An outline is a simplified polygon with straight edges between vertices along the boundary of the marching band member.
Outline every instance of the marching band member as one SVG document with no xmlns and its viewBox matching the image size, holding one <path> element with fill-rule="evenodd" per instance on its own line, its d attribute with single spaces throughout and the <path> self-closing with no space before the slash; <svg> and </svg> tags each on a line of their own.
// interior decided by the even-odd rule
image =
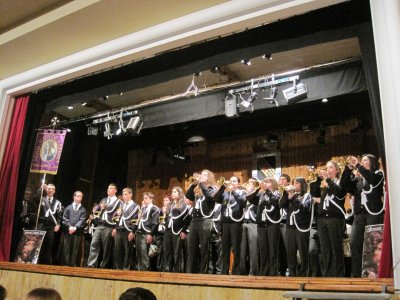
<svg viewBox="0 0 400 300">
<path fill-rule="evenodd" d="M 280 275 L 285 275 L 287 271 L 287 258 L 285 240 L 286 233 L 287 213 L 286 209 L 282 208 L 280 210 L 281 217 L 280 228 L 280 234 L 278 246 L 279 250 L 279 255 L 278 253 L 279 259 L 279 265 L 278 267 Z M 282 193 L 281 197 L 288 192 L 284 189 L 291 184 L 291 180 L 290 175 L 286 174 L 282 174 L 279 179 L 278 186 L 281 191 L 282 189 Z"/>
<path fill-rule="evenodd" d="M 188 199 L 194 202 L 194 206 L 192 212 L 192 218 L 189 229 L 188 251 L 187 272 L 192 273 L 200 272 L 201 273 L 207 273 L 207 269 L 209 254 L 209 239 L 210 239 L 215 202 L 213 200 L 213 196 L 216 192 L 215 179 L 214 174 L 208 170 L 203 170 L 200 175 L 194 175 L 196 181 L 190 186 L 185 195 Z M 198 261 L 200 259 L 200 267 L 197 271 Z"/>
<path fill-rule="evenodd" d="M 186 239 L 187 229 L 184 220 L 189 211 L 189 207 L 185 203 L 185 197 L 183 189 L 177 186 L 172 189 L 171 197 L 172 203 L 169 208 L 166 207 L 164 212 L 165 216 L 165 229 L 163 243 L 163 271 L 168 272 L 184 272 L 182 258 L 183 260 L 183 243 L 182 241 Z"/>
<path fill-rule="evenodd" d="M 280 232 L 280 225 L 281 217 L 279 204 L 279 200 L 281 197 L 278 187 L 277 181 L 273 177 L 264 179 L 261 183 L 261 190 L 254 199 L 253 203 L 258 205 L 256 220 L 258 224 L 257 233 L 258 231 L 258 241 L 260 252 L 260 256 L 259 275 L 264 276 L 275 276 L 279 274 L 278 265 L 278 244 Z"/>
<path fill-rule="evenodd" d="M 346 191 L 340 183 L 340 175 L 341 171 L 338 164 L 334 161 L 328 161 L 326 165 L 326 170 L 320 170 L 318 178 L 320 193 L 321 197 L 313 197 L 313 200 L 318 203 L 317 214 L 317 228 L 321 249 L 321 257 L 323 265 L 322 274 L 325 277 L 344 277 L 343 239 L 345 224 L 345 211 L 344 206 Z"/>
<path fill-rule="evenodd" d="M 100 264 L 100 268 L 107 268 L 109 267 L 113 243 L 112 232 L 116 223 L 113 219 L 116 212 L 120 207 L 122 203 L 116 196 L 117 190 L 116 184 L 110 183 L 107 189 L 107 193 L 108 197 L 104 198 L 100 201 L 99 207 L 100 209 L 99 216 L 96 221 L 98 225 L 97 226 L 92 238 L 88 260 L 88 266 L 93 268 L 98 267 L 98 261 L 101 250 L 103 254 Z"/>
<path fill-rule="evenodd" d="M 53 264 L 53 259 L 54 243 L 59 232 L 61 225 L 63 212 L 63 208 L 61 202 L 57 199 L 54 196 L 56 188 L 53 184 L 43 185 L 47 195 L 41 199 L 41 206 L 38 225 L 38 230 L 42 230 L 46 231 L 46 232 L 40 252 L 39 257 L 39 264 Z"/>
<path fill-rule="evenodd" d="M 221 253 L 222 255 L 221 234 L 221 204 L 217 203 L 216 202 L 214 211 L 212 228 L 209 247 L 210 251 L 209 266 L 209 271 L 208 269 L 209 274 L 221 274 L 222 268 Z"/>
<path fill-rule="evenodd" d="M 256 187 L 255 184 L 259 185 L 256 178 L 249 179 L 247 191 L 245 213 L 244 221 L 242 225 L 242 232 L 240 264 L 240 271 L 241 275 L 258 275 L 259 271 L 259 248 L 258 241 L 257 224 L 256 217 L 258 208 L 258 204 L 253 204 L 251 200 L 259 193 L 260 187 Z"/>
<path fill-rule="evenodd" d="M 133 247 L 138 221 L 139 205 L 132 200 L 132 189 L 128 187 L 123 189 L 122 194 L 123 205 L 116 211 L 116 215 L 115 220 L 117 223 L 116 227 L 112 230 L 112 235 L 114 238 L 114 248 L 113 265 L 114 269 L 120 269 L 129 270 L 131 263 Z"/>
<path fill-rule="evenodd" d="M 222 204 L 221 213 L 222 237 L 221 236 L 222 250 L 221 258 L 222 262 L 222 270 L 221 274 L 229 275 L 230 257 L 230 252 L 232 247 L 233 255 L 232 275 L 240 275 L 240 249 L 242 228 L 241 230 L 244 217 L 244 209 L 246 205 L 246 197 L 247 193 L 242 189 L 239 188 L 240 179 L 236 176 L 232 176 L 227 187 L 223 184 L 214 197 L 215 201 Z"/>
<path fill-rule="evenodd" d="M 288 217 L 286 229 L 286 243 L 287 259 L 289 272 L 289 276 L 307 276 L 309 259 L 308 260 L 309 240 L 309 233 L 312 214 L 311 213 L 311 208 L 312 202 L 310 194 L 307 191 L 307 185 L 306 180 L 302 177 L 297 177 L 294 181 L 294 186 L 287 186 L 286 191 L 280 201 L 280 207 L 286 208 Z M 299 251 L 301 264 L 299 270 L 297 267 L 297 251 Z"/>
<path fill-rule="evenodd" d="M 359 176 L 351 180 L 351 176 L 346 177 L 343 181 L 345 181 L 349 188 L 349 192 L 354 195 L 354 219 L 352 228 L 350 244 L 352 260 L 352 273 L 353 277 L 361 277 L 361 268 L 365 226 L 379 224 L 383 224 L 383 217 L 384 205 L 382 200 L 384 183 L 384 174 L 379 168 L 379 163 L 375 156 L 370 154 L 362 155 L 361 162 L 354 156 L 349 157 L 350 161 L 347 167 L 351 170 L 357 169 Z"/>
<path fill-rule="evenodd" d="M 150 270 L 149 250 L 151 245 L 155 242 L 154 238 L 157 233 L 159 222 L 159 211 L 158 207 L 153 204 L 154 194 L 150 192 L 143 192 L 143 205 L 140 212 L 139 217 L 139 221 L 136 238 L 136 245 L 138 264 L 138 271 L 146 271 Z"/>
</svg>

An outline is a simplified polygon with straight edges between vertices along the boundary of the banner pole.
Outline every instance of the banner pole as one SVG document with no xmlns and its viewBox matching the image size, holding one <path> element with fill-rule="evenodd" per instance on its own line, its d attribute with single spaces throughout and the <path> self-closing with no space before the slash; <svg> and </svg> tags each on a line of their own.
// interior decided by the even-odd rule
<svg viewBox="0 0 400 300">
<path fill-rule="evenodd" d="M 42 204 L 44 188 L 45 184 L 46 173 L 44 173 L 41 186 L 41 193 L 39 201 L 37 216 L 35 226 L 35 230 L 37 230 L 38 222 L 41 208 Z"/>
</svg>

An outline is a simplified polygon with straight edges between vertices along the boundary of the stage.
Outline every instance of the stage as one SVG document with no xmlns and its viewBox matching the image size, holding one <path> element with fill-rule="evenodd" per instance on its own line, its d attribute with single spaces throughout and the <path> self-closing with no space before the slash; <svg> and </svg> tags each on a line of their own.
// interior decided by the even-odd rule
<svg viewBox="0 0 400 300">
<path fill-rule="evenodd" d="M 159 299 L 191 300 L 189 299 L 218 299 L 241 300 L 245 299 L 264 300 L 273 300 L 284 299 L 283 294 L 288 291 L 297 291 L 302 285 L 304 291 L 316 291 L 366 293 L 380 293 L 384 291 L 392 295 L 391 299 L 400 299 L 400 295 L 394 295 L 393 279 L 330 278 L 286 277 L 267 277 L 212 275 L 153 272 L 124 271 L 104 269 L 78 268 L 44 265 L 31 265 L 15 263 L 0 262 L 0 282 L 8 291 L 8 300 L 24 299 L 27 292 L 36 287 L 46 287 L 53 288 L 59 291 L 64 300 L 95 299 L 118 299 L 119 295 L 128 288 L 139 287 L 149 288 Z"/>
</svg>

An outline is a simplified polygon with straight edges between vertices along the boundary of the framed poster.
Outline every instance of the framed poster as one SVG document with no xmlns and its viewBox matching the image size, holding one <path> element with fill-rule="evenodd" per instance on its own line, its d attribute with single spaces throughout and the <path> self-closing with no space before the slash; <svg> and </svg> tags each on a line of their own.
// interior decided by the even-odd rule
<svg viewBox="0 0 400 300">
<path fill-rule="evenodd" d="M 383 232 L 384 224 L 378 224 L 376 225 L 369 225 L 365 227 L 364 238 L 363 250 L 362 265 L 362 277 L 367 278 L 377 278 L 378 276 L 379 267 L 381 256 L 382 244 L 383 236 Z"/>
<path fill-rule="evenodd" d="M 16 256 L 14 261 L 20 263 L 37 264 L 39 256 L 40 250 L 46 231 L 36 230 L 25 230 L 20 241 L 18 245 Z"/>
</svg>

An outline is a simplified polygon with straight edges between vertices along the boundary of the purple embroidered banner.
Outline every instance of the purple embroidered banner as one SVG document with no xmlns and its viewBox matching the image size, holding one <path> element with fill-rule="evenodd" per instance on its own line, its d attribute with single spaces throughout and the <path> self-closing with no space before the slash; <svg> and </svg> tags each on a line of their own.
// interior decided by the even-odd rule
<svg viewBox="0 0 400 300">
<path fill-rule="evenodd" d="M 31 168 L 30 172 L 37 173 L 58 174 L 57 173 L 59 162 L 61 155 L 66 134 L 67 130 L 42 130 L 38 131 L 34 150 L 32 160 Z"/>
</svg>

